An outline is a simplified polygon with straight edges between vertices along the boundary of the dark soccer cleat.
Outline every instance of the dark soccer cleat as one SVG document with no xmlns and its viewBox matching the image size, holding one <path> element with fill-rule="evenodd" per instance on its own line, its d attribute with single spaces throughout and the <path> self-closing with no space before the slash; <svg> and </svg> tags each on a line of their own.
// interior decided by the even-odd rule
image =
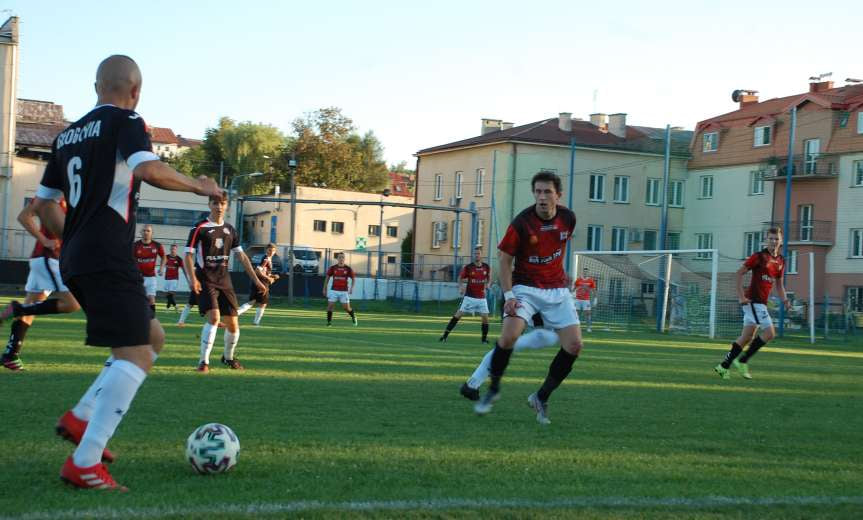
<svg viewBox="0 0 863 520">
<path fill-rule="evenodd" d="M 439 338 L 439 342 L 447 342 L 447 335 L 443 335 Z"/>
<path fill-rule="evenodd" d="M 80 442 L 87 427 L 88 422 L 77 418 L 70 409 L 58 419 L 55 429 L 57 435 L 77 446 Z M 112 463 L 115 459 L 114 454 L 105 447 L 102 454 L 102 462 Z"/>
<path fill-rule="evenodd" d="M 226 359 L 223 354 L 221 358 L 221 362 L 225 365 L 234 370 L 244 370 L 244 368 L 240 362 L 236 359 L 232 359 L 230 360 Z"/>
<path fill-rule="evenodd" d="M 197 367 L 195 371 L 203 373 L 208 373 L 209 371 L 209 366 L 206 362 L 201 361 Z"/>
<path fill-rule="evenodd" d="M 463 383 L 460 389 L 460 394 L 467 399 L 473 401 L 478 401 L 480 397 L 479 390 L 471 387 L 466 383 Z"/>
<path fill-rule="evenodd" d="M 12 300 L 0 313 L 0 324 L 7 320 L 18 316 L 20 312 L 21 305 L 18 301 Z"/>
<path fill-rule="evenodd" d="M 129 489 L 120 485 L 115 481 L 104 464 L 99 463 L 93 466 L 82 468 L 75 465 L 72 456 L 68 457 L 61 470 L 60 475 L 61 480 L 74 487 L 86 489 L 112 490 L 125 492 Z"/>
<path fill-rule="evenodd" d="M 0 363 L 6 368 L 12 371 L 20 371 L 24 370 L 24 365 L 20 358 L 17 354 L 4 354 L 0 358 Z"/>
</svg>

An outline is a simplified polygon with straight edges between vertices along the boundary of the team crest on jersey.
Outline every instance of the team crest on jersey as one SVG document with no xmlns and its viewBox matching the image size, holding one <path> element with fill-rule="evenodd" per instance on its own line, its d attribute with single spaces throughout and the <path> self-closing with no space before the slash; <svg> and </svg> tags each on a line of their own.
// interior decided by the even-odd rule
<svg viewBox="0 0 863 520">
<path fill-rule="evenodd" d="M 230 233 L 229 232 L 229 230 L 226 226 L 224 229 L 223 227 L 223 232 L 226 234 Z"/>
<path fill-rule="evenodd" d="M 222 238 L 216 238 L 215 241 L 215 247 L 218 248 L 222 248 L 224 243 Z"/>
<path fill-rule="evenodd" d="M 529 240 L 530 244 L 534 245 L 538 243 L 538 239 L 535 235 L 531 235 Z"/>
<path fill-rule="evenodd" d="M 563 241 L 567 240 L 568 234 L 568 232 L 564 231 L 562 232 L 560 232 L 560 240 Z"/>
</svg>

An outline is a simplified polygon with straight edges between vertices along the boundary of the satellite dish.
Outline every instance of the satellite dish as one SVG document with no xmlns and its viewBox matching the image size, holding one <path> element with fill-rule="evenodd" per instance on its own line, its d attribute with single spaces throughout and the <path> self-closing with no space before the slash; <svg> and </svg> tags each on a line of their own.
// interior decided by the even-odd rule
<svg viewBox="0 0 863 520">
<path fill-rule="evenodd" d="M 737 89 L 733 91 L 731 96 L 733 101 L 735 102 L 739 102 L 740 100 L 741 95 L 743 91 L 739 89 Z"/>
</svg>

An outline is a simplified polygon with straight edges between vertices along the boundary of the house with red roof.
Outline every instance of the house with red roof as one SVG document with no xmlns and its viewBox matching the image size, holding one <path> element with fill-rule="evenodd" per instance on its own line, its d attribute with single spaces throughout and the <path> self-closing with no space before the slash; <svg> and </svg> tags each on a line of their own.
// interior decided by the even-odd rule
<svg viewBox="0 0 863 520">
<path fill-rule="evenodd" d="M 863 84 L 851 79 L 846 85 L 837 88 L 832 81 L 813 81 L 806 92 L 760 101 L 756 91 L 735 91 L 733 96 L 738 105 L 736 110 L 698 122 L 692 137 L 689 167 L 690 183 L 694 185 L 687 195 L 683 247 L 715 247 L 724 256 L 740 260 L 763 247 L 764 231 L 773 223 L 781 225 L 785 217 L 786 181 L 789 165 L 792 173 L 791 182 L 790 226 L 783 232 L 789 247 L 786 288 L 792 293 L 808 295 L 810 253 L 814 253 L 815 301 L 852 302 L 860 311 L 863 300 L 863 134 Z M 789 141 L 791 134 L 791 112 L 794 107 L 797 112 L 791 165 L 788 160 Z"/>
</svg>

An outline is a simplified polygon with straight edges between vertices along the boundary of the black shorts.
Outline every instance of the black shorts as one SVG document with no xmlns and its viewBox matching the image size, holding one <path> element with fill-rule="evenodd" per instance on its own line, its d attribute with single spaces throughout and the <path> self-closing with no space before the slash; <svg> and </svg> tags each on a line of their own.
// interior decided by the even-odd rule
<svg viewBox="0 0 863 520">
<path fill-rule="evenodd" d="M 197 306 L 198 304 L 197 294 L 193 291 L 190 290 L 188 301 L 188 306 L 190 307 L 194 306 Z"/>
<path fill-rule="evenodd" d="M 250 282 L 250 289 L 248 301 L 251 302 L 253 301 L 259 304 L 263 305 L 267 305 L 269 302 L 269 291 L 262 293 L 255 284 Z"/>
<path fill-rule="evenodd" d="M 221 316 L 237 316 L 238 302 L 233 288 L 208 286 L 204 281 L 201 281 L 201 291 L 198 295 L 198 304 L 200 313 L 203 315 L 214 309 L 218 310 Z"/>
<path fill-rule="evenodd" d="M 124 347 L 150 344 L 150 323 L 154 316 L 139 272 L 107 271 L 103 272 L 72 276 L 65 282 L 85 313 L 87 320 L 86 330 L 87 334 L 85 343 L 92 346 L 117 347 Z"/>
</svg>

